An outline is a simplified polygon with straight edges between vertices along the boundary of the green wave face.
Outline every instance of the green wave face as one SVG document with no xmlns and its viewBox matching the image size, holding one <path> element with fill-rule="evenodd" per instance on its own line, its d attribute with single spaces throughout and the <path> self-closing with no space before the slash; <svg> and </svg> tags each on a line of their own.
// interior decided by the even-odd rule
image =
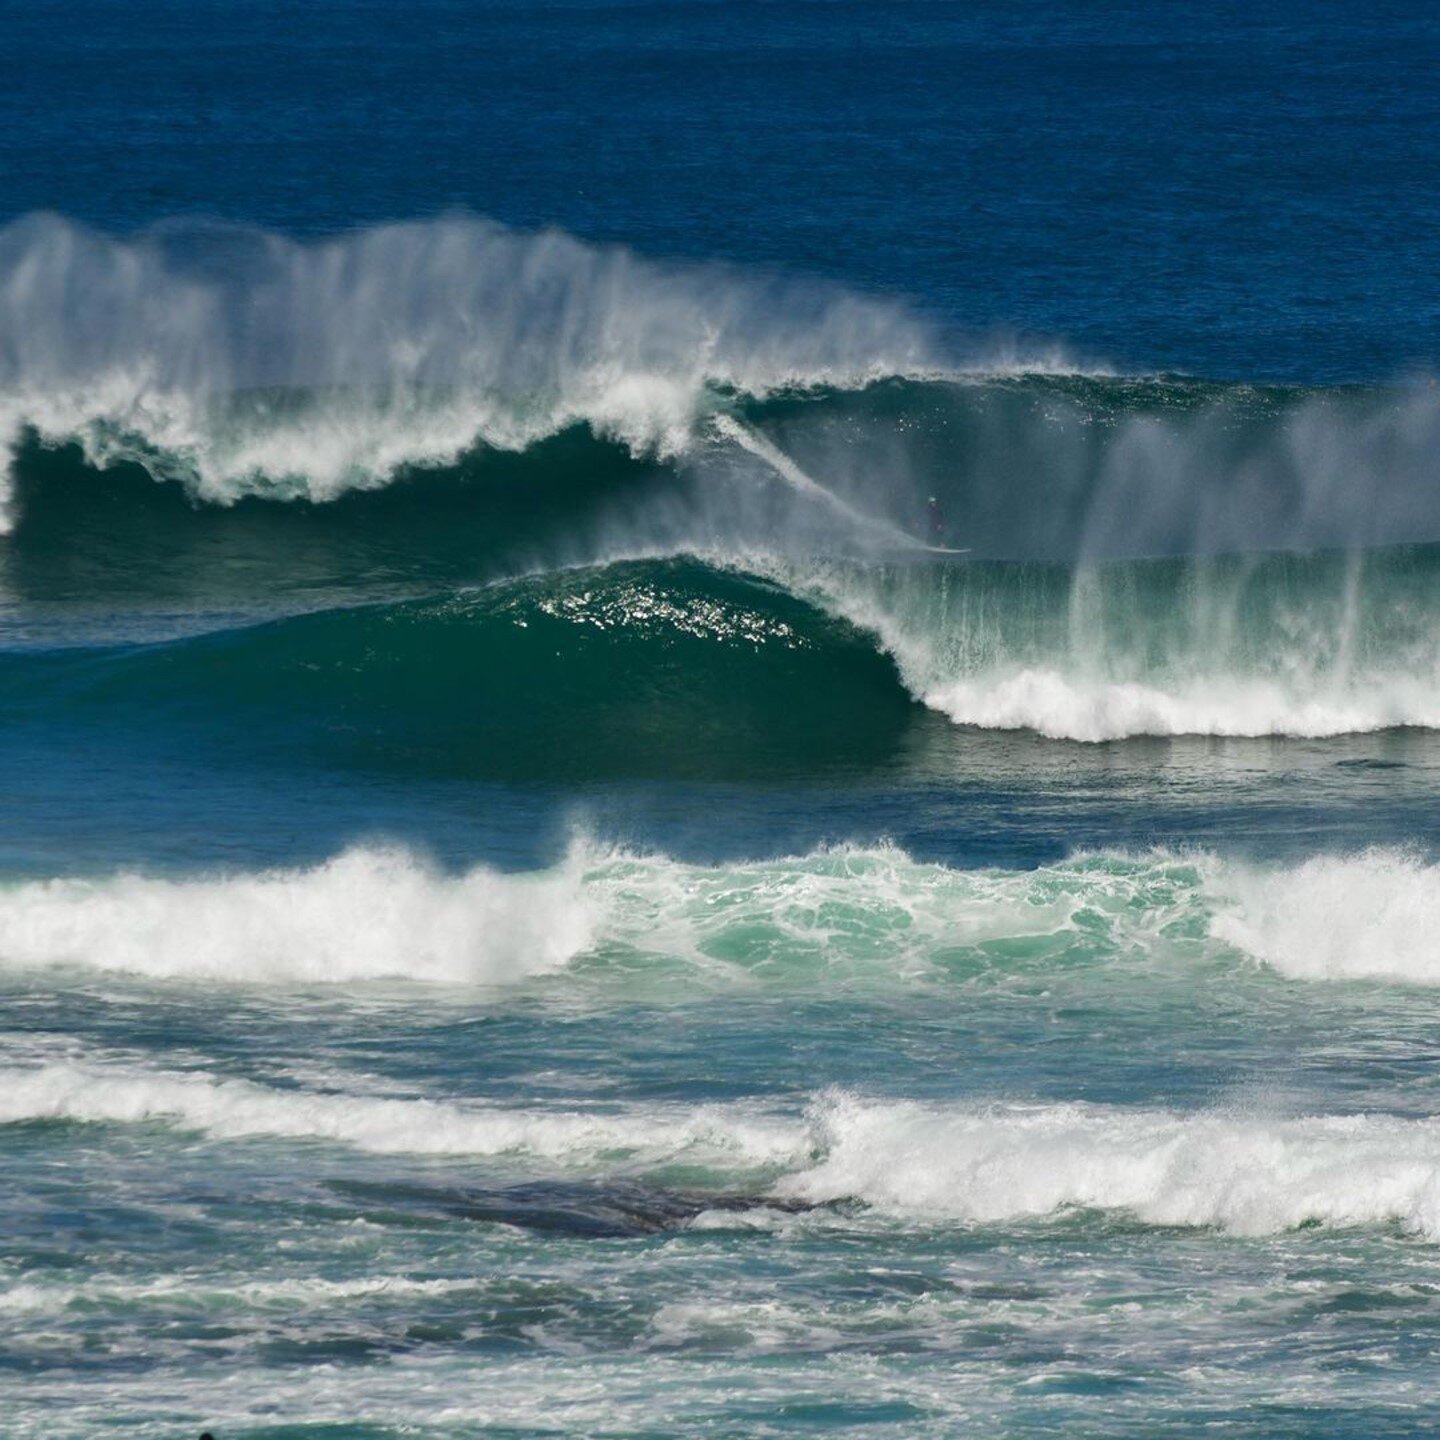
<svg viewBox="0 0 1440 1440">
<path fill-rule="evenodd" d="M 261 744 L 331 763 L 481 778 L 816 775 L 834 767 L 873 772 L 921 762 L 936 775 L 958 775 L 967 730 L 1024 730 L 1089 742 L 1139 734 L 1332 734 L 1407 726 L 1440 729 L 1440 627 L 1435 588 L 1440 554 L 1428 547 L 1368 554 L 1119 562 L 1083 569 L 988 562 L 863 565 L 856 562 L 768 560 L 763 575 L 691 559 L 634 561 L 556 572 L 418 599 L 338 608 L 163 643 L 0 655 L 0 706 L 19 723 L 154 729 L 158 717 L 204 743 L 242 754 Z"/>
<path fill-rule="evenodd" d="M 472 776 L 732 775 L 850 763 L 881 764 L 922 714 L 899 683 L 893 665 L 862 632 L 761 581 L 687 561 L 657 561 L 569 572 L 433 599 L 328 611 L 154 646 L 4 657 L 0 691 L 8 708 L 36 719 L 62 705 L 105 724 L 152 723 L 157 714 L 242 746 L 257 732 L 327 753 L 330 759 Z"/>
</svg>

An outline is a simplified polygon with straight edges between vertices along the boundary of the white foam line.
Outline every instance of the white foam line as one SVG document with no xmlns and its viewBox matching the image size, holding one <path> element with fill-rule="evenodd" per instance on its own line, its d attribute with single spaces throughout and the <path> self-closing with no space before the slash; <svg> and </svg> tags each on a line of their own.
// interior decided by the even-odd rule
<svg viewBox="0 0 1440 1440">
<path fill-rule="evenodd" d="M 1217 1228 L 1240 1235 L 1270 1234 L 1311 1222 L 1343 1227 L 1389 1223 L 1440 1241 L 1440 1119 L 1363 1115 L 1268 1117 L 1222 1110 L 1198 1112 L 1076 1104 L 924 1103 L 827 1092 L 802 1117 L 749 1105 L 633 1106 L 607 1111 L 539 1110 L 273 1089 L 204 1075 L 57 1065 L 0 1072 L 0 1123 L 49 1118 L 94 1123 L 164 1123 L 224 1140 L 256 1136 L 336 1142 L 382 1153 L 526 1156 L 602 1174 L 631 1173 L 684 1160 L 753 1189 L 758 1207 L 767 1196 L 819 1205 L 851 1200 L 910 1222 L 984 1224 L 1028 1221 L 1078 1209 L 1124 1212 L 1155 1225 Z"/>
<path fill-rule="evenodd" d="M 754 1108 L 717 1106 L 694 1109 L 660 1106 L 627 1110 L 521 1109 L 420 1098 L 409 1099 L 272 1087 L 200 1073 L 61 1063 L 26 1069 L 0 1069 L 0 1124 L 42 1120 L 121 1124 L 161 1123 L 227 1140 L 261 1136 L 334 1142 L 377 1153 L 444 1154 L 476 1156 L 525 1155 L 558 1162 L 628 1164 L 686 1157 L 747 1167 L 792 1159 L 806 1128 Z"/>
</svg>

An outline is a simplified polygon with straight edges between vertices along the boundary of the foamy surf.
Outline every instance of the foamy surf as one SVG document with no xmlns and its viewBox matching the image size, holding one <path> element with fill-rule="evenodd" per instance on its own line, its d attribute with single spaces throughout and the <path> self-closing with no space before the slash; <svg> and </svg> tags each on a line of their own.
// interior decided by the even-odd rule
<svg viewBox="0 0 1440 1440">
<path fill-rule="evenodd" d="M 777 1188 L 786 1197 L 821 1203 L 853 1198 L 893 1215 L 990 1224 L 1079 1210 L 1120 1211 L 1153 1226 L 1211 1227 L 1242 1235 L 1269 1234 L 1310 1223 L 1344 1227 L 1392 1222 L 1429 1239 L 1440 1239 L 1440 1122 L 1364 1115 L 1267 1118 L 1222 1112 L 1198 1113 L 1074 1104 L 967 1106 L 870 1101 L 842 1095 L 823 1101 L 815 1117 L 825 1155 L 815 1167 L 784 1177 Z"/>
<path fill-rule="evenodd" d="M 636 1169 L 680 1162 L 751 1170 L 791 1160 L 809 1140 L 804 1125 L 759 1107 L 715 1105 L 691 1109 L 675 1106 L 518 1108 L 449 1099 L 405 1098 L 340 1089 L 280 1088 L 203 1072 L 164 1071 L 81 1061 L 0 1070 L 0 1124 L 46 1121 L 119 1125 L 157 1124 L 226 1141 L 258 1137 L 339 1144 L 375 1154 L 474 1157 L 522 1156 L 568 1166 Z"/>
<path fill-rule="evenodd" d="M 73 966 L 190 981 L 326 983 L 393 977 L 436 983 L 498 984 L 562 967 L 592 943 L 595 916 L 574 863 L 541 875 L 511 876 L 483 867 L 450 877 L 406 850 L 356 848 L 316 867 L 208 877 L 165 878 L 133 874 L 97 879 L 57 879 L 0 889 L 0 963 L 16 967 Z"/>
<path fill-rule="evenodd" d="M 1440 911 L 1440 868 L 1409 851 L 1379 850 L 1266 867 L 1204 853 L 1088 854 L 1034 870 L 962 869 L 916 860 L 896 847 L 836 847 L 774 860 L 702 866 L 577 840 L 553 869 L 512 874 L 481 867 L 450 874 L 405 848 L 354 848 L 316 867 L 178 878 L 134 874 L 27 882 L 0 888 L 0 968 L 99 970 L 172 982 L 285 987 L 381 980 L 464 988 L 548 983 L 591 1005 L 653 991 L 658 994 L 765 987 L 960 985 L 983 977 L 1121 968 L 1142 986 L 1146 979 L 1258 964 L 1290 979 L 1440 983 L 1431 921 Z"/>
<path fill-rule="evenodd" d="M 202 1073 L 164 1072 L 69 1062 L 0 1073 L 0 1125 L 56 1120 L 79 1124 L 158 1125 L 224 1142 L 251 1139 L 339 1144 L 375 1154 L 508 1158 L 603 1175 L 642 1175 L 681 1165 L 698 1168 L 711 1186 L 748 1187 L 758 1213 L 771 1201 L 821 1206 L 850 1202 L 911 1223 L 1009 1224 L 1089 1210 L 1129 1214 L 1147 1225 L 1217 1229 L 1240 1235 L 1272 1234 L 1307 1224 L 1347 1227 L 1393 1223 L 1427 1239 L 1440 1240 L 1440 1121 L 1365 1115 L 1264 1116 L 1221 1110 L 1196 1112 L 1081 1104 L 927 1103 L 827 1092 L 802 1113 L 751 1104 L 604 1106 L 585 1110 L 545 1109 L 274 1087 Z"/>
</svg>

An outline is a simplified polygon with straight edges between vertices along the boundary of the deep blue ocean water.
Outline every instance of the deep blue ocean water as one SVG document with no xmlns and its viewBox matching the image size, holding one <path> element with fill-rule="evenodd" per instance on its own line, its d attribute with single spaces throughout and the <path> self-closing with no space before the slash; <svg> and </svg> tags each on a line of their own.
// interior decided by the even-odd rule
<svg viewBox="0 0 1440 1440">
<path fill-rule="evenodd" d="M 732 3 L 82 3 L 0 8 L 0 1437 L 89 1437 L 890 1436 L 1382 1437 L 1433 1433 L 1440 1334 L 1440 1148 L 1433 996 L 1440 981 L 1440 228 L 1440 22 L 1427 6 Z"/>
</svg>

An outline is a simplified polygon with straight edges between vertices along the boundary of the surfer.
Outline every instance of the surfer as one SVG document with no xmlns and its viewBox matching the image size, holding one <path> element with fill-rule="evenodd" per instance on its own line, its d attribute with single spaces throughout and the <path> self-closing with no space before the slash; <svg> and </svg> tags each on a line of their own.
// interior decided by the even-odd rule
<svg viewBox="0 0 1440 1440">
<path fill-rule="evenodd" d="M 927 501 L 927 510 L 931 537 L 934 543 L 941 546 L 945 544 L 947 527 L 943 511 L 936 496 L 930 495 Z"/>
</svg>

